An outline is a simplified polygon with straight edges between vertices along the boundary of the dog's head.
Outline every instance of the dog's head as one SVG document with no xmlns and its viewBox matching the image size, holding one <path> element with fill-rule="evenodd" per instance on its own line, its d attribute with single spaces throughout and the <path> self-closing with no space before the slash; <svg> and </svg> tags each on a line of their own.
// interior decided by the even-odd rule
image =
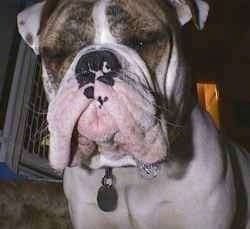
<svg viewBox="0 0 250 229">
<path fill-rule="evenodd" d="M 74 165 L 87 160 L 90 167 L 135 165 L 137 160 L 147 163 L 154 163 L 164 159 L 169 152 L 171 141 L 171 123 L 180 124 L 186 111 L 188 97 L 187 72 L 180 48 L 178 31 L 180 26 L 192 19 L 197 27 L 201 29 L 206 21 L 209 6 L 201 0 L 76 0 L 49 0 L 37 4 L 25 10 L 18 15 L 18 26 L 21 35 L 35 53 L 41 56 L 43 71 L 43 80 L 49 103 L 48 119 L 50 135 L 50 164 L 56 169 L 62 169 L 69 165 Z"/>
</svg>

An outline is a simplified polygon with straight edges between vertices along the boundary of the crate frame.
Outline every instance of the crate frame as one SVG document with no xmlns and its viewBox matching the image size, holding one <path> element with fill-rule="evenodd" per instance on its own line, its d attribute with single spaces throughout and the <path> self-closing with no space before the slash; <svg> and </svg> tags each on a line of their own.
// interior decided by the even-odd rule
<svg viewBox="0 0 250 229">
<path fill-rule="evenodd" d="M 37 60 L 37 58 L 30 48 L 21 39 L 20 43 L 15 68 L 8 104 L 4 127 L 1 136 L 0 160 L 5 162 L 8 166 L 10 168 L 19 175 L 25 176 L 30 179 L 52 181 L 57 182 L 61 182 L 62 176 L 54 171 L 49 165 L 48 159 L 43 155 L 45 154 L 39 156 L 39 152 L 32 152 L 25 148 L 25 136 L 27 136 L 27 129 L 28 115 L 30 115 L 31 110 L 29 105 L 32 98 L 32 90 L 35 84 L 35 80 L 39 79 L 40 80 L 41 93 L 45 95 L 41 79 L 37 75 L 41 71 L 38 71 L 41 67 Z M 43 110 L 43 119 L 46 120 L 46 115 Z M 42 100 L 46 99 L 44 95 Z M 30 142 L 32 139 L 30 136 Z"/>
</svg>

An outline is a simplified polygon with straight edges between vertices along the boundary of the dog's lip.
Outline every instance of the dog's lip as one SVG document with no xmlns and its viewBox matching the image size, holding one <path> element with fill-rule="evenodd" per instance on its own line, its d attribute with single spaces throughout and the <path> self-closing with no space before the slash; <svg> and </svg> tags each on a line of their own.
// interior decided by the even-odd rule
<svg viewBox="0 0 250 229">
<path fill-rule="evenodd" d="M 99 105 L 97 101 L 93 100 L 84 111 L 80 116 L 77 121 L 76 126 L 79 136 L 85 137 L 91 141 L 96 142 L 108 142 L 113 137 L 116 132 L 118 132 L 118 128 L 115 121 L 114 121 L 112 117 L 105 109 L 105 105 L 104 103 L 103 108 L 98 108 Z"/>
<path fill-rule="evenodd" d="M 96 142 L 91 141 L 84 136 L 81 135 L 75 130 L 77 134 L 76 139 L 77 137 L 77 151 L 80 156 L 76 162 L 74 159 L 74 155 L 75 153 L 72 146 L 71 151 L 71 160 L 69 165 L 72 167 L 77 166 L 83 166 L 87 168 L 93 169 L 97 169 L 105 167 L 125 167 L 132 166 L 132 167 L 136 166 L 136 160 L 133 156 L 122 150 L 118 143 L 115 143 L 115 135 L 119 135 L 119 131 L 118 131 L 104 140 Z"/>
</svg>

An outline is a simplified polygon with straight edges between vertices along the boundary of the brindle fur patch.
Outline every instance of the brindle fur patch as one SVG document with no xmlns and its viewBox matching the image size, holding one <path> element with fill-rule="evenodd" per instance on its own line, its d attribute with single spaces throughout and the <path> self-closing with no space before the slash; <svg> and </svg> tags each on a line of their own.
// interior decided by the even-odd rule
<svg viewBox="0 0 250 229">
<path fill-rule="evenodd" d="M 49 0 L 45 1 L 45 4 L 43 8 L 41 16 L 40 27 L 38 31 L 38 34 L 40 34 L 40 33 L 45 27 L 50 16 L 55 9 L 58 4 L 58 2 L 61 0 Z"/>
<path fill-rule="evenodd" d="M 131 48 L 136 49 L 147 65 L 153 77 L 154 71 L 156 67 L 159 63 L 167 47 L 167 43 L 171 41 L 171 30 L 168 25 L 171 17 L 172 12 L 167 4 L 161 5 L 163 4 L 157 5 L 150 0 L 145 1 L 119 0 L 112 0 L 107 8 L 107 15 L 110 28 L 112 35 L 121 43 L 131 47 Z M 169 17 L 166 16 L 165 12 L 169 12 Z M 145 14 L 145 9 L 149 13 Z"/>
<path fill-rule="evenodd" d="M 60 81 L 65 73 L 65 71 L 71 63 L 72 59 L 81 48 L 89 44 L 93 41 L 95 32 L 93 19 L 92 14 L 94 3 L 90 2 L 80 1 L 70 1 L 66 0 L 60 2 L 58 6 L 48 20 L 46 28 L 41 32 L 40 41 L 40 53 L 44 60 L 46 67 L 52 75 L 57 76 L 57 81 Z M 60 75 L 58 74 L 60 70 Z"/>
</svg>

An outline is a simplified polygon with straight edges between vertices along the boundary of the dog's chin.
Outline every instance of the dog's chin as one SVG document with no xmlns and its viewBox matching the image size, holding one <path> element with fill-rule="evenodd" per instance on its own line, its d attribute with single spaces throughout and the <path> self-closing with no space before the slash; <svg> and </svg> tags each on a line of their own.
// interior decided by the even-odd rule
<svg viewBox="0 0 250 229">
<path fill-rule="evenodd" d="M 96 169 L 108 167 L 114 168 L 121 167 L 136 166 L 136 160 L 130 155 L 122 154 L 124 155 L 118 155 L 114 153 L 99 153 L 99 152 L 91 154 L 92 155 L 87 156 L 82 152 L 80 148 L 79 148 L 75 154 L 74 152 L 74 158 L 71 162 L 69 166 L 70 167 L 80 167 L 88 169 Z"/>
<path fill-rule="evenodd" d="M 97 169 L 103 167 L 112 167 L 135 166 L 136 163 L 132 156 L 125 152 L 125 148 L 122 147 L 117 141 L 120 137 L 119 129 L 115 121 L 109 113 L 105 111 L 105 107 L 100 107 L 100 105 L 94 101 L 88 105 L 88 107 L 81 115 L 78 119 L 74 129 L 73 134 L 71 138 L 71 161 L 69 166 L 81 166 L 83 165 L 92 169 Z"/>
<path fill-rule="evenodd" d="M 86 137 L 78 136 L 76 145 L 75 140 L 76 139 L 72 140 L 71 149 L 71 160 L 68 167 L 81 167 L 89 169 L 97 169 L 107 167 L 113 167 L 111 168 L 121 167 L 136 166 L 136 161 L 133 156 L 121 151 L 115 146 L 113 146 L 113 141 L 109 141 L 103 142 L 98 144 L 95 142 L 86 141 Z"/>
<path fill-rule="evenodd" d="M 115 168 L 120 167 L 126 167 L 131 166 L 135 167 L 136 166 L 136 162 L 134 158 L 133 157 L 129 155 L 125 155 L 118 157 L 114 156 L 110 157 L 110 155 L 101 154 L 97 154 L 92 156 L 90 161 L 89 161 L 86 165 L 84 161 L 80 164 L 82 165 L 80 166 L 85 165 L 91 169 L 97 169 L 107 167 Z"/>
</svg>

